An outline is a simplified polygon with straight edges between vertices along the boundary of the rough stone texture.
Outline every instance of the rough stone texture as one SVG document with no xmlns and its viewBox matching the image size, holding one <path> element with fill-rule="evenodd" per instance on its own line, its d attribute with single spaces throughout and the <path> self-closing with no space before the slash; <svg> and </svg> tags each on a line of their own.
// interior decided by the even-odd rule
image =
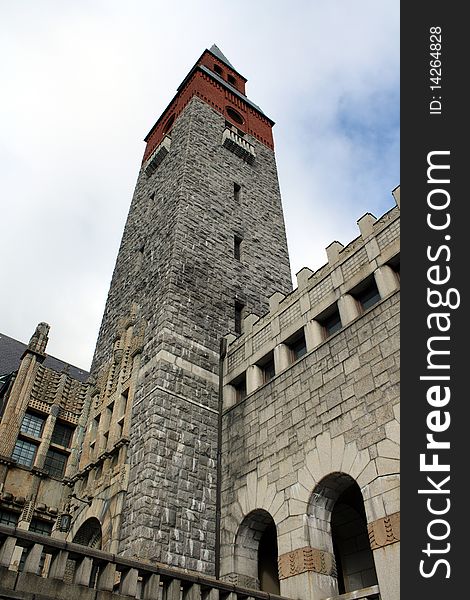
<svg viewBox="0 0 470 600">
<path fill-rule="evenodd" d="M 268 297 L 276 291 L 288 292 L 291 286 L 284 227 L 274 155 L 270 149 L 250 137 L 250 143 L 256 148 L 256 159 L 251 166 L 221 145 L 226 119 L 201 100 L 194 97 L 172 127 L 170 151 L 149 179 L 145 173 L 145 162 L 140 174 L 118 257 L 92 368 L 94 374 L 108 358 L 117 321 L 126 312 L 131 302 L 139 304 L 139 317 L 145 325 L 145 336 L 130 431 L 130 481 L 124 509 L 121 552 L 213 574 L 215 538 L 215 493 L 217 426 L 218 349 L 221 337 L 234 328 L 235 298 L 244 303 L 246 312 L 264 313 L 268 306 Z M 243 238 L 240 261 L 233 258 L 234 235 Z M 240 200 L 234 198 L 234 182 L 241 186 Z"/>
<path fill-rule="evenodd" d="M 392 271 L 387 287 L 382 287 L 382 296 L 375 305 L 364 311 L 352 294 L 361 281 L 369 281 L 395 260 L 399 250 L 397 220 L 398 208 L 378 220 L 371 222 L 366 234 L 331 254 L 329 263 L 315 274 L 303 274 L 295 291 L 270 309 L 247 333 L 229 344 L 224 376 L 225 388 L 223 424 L 222 519 L 222 574 L 251 574 L 240 569 L 237 533 L 253 511 L 266 510 L 273 518 L 277 528 L 282 594 L 290 594 L 304 585 L 302 571 L 316 570 L 297 566 L 296 559 L 306 546 L 332 555 L 331 516 L 336 499 L 355 480 L 362 494 L 374 554 L 385 546 L 399 546 L 399 439 L 398 434 L 399 376 L 399 278 Z M 350 309 L 341 329 L 329 337 L 318 337 L 299 361 L 277 362 L 275 376 L 268 383 L 254 382 L 254 390 L 235 404 L 231 383 L 252 372 L 253 365 L 262 365 L 264 356 L 288 347 L 289 339 L 307 329 L 325 309 L 349 296 Z M 313 577 L 311 589 L 305 588 L 299 598 L 326 597 L 336 587 L 336 576 L 324 573 Z M 369 259 L 363 248 L 373 247 L 375 238 L 384 240 L 382 250 Z M 384 562 L 377 560 L 375 565 L 380 583 L 387 578 Z M 396 588 L 381 591 L 384 600 L 397 600 Z"/>
<path fill-rule="evenodd" d="M 164 131 L 166 115 L 161 118 L 163 146 L 143 163 L 123 236 L 88 384 L 46 366 L 47 325 L 40 324 L 5 395 L 5 411 L 0 424 L 0 508 L 24 530 L 40 524 L 52 527 L 52 536 L 91 547 L 75 574 L 83 584 L 90 573 L 93 548 L 212 575 L 214 571 L 219 341 L 235 327 L 235 300 L 244 304 L 243 336 L 227 335 L 228 353 L 224 366 L 222 537 L 222 580 L 256 588 L 263 583 L 258 571 L 260 538 L 275 523 L 282 593 L 298 598 L 328 598 L 337 592 L 331 525 L 335 502 L 353 481 L 357 482 L 364 501 L 369 536 L 382 600 L 398 600 L 399 504 L 399 274 L 399 211 L 396 207 L 379 219 L 367 214 L 358 221 L 361 235 L 345 247 L 336 241 L 327 248 L 328 264 L 314 273 L 305 267 L 297 276 L 298 288 L 291 293 L 290 273 L 274 153 L 248 122 L 245 132 L 227 126 L 228 111 L 220 103 L 242 102 L 205 74 L 215 95 L 189 98 L 188 87 L 171 131 Z M 38 447 L 32 466 L 15 465 L 10 454 L 20 433 L 23 414 L 30 409 L 48 417 L 35 442 Z M 57 419 L 76 427 L 70 449 L 62 448 L 69 456 L 64 480 L 46 475 L 42 469 Z M 371 308 L 363 309 L 356 295 L 366 281 L 375 281 L 381 300 Z M 323 320 L 337 306 L 343 328 L 327 338 Z M 137 584 L 135 568 L 123 570 L 121 592 L 133 595 Z M 110 594 L 115 566 L 100 574 L 101 595 Z M 291 345 L 305 335 L 305 354 L 296 361 Z M 355 590 L 366 585 L 361 569 L 350 572 Z M 11 546 L 10 567 L 17 569 L 23 550 Z M 59 531 L 63 511 L 73 516 L 70 531 Z M 26 567 L 35 570 L 40 551 L 36 547 Z M 267 358 L 276 371 L 271 381 L 266 375 Z M 239 261 L 234 255 L 234 238 L 241 240 Z M 241 399 L 240 383 L 245 377 L 247 398 Z M 32 575 L 25 572 L 17 581 L 31 583 Z M 147 591 L 158 586 L 159 579 L 149 579 Z M 179 583 L 172 583 L 170 594 L 179 594 Z M 65 583 L 56 597 L 69 596 Z M 234 183 L 242 190 L 236 198 Z"/>
</svg>

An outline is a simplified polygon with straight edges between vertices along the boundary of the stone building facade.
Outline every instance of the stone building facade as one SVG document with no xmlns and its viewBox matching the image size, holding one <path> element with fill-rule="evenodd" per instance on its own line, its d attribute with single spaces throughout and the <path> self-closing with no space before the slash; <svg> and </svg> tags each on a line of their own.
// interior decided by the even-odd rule
<svg viewBox="0 0 470 600">
<path fill-rule="evenodd" d="M 382 598 L 398 598 L 399 521 L 399 205 L 377 220 L 368 213 L 359 220 L 360 236 L 345 247 L 336 241 L 327 248 L 328 263 L 315 273 L 305 268 L 297 274 L 298 289 L 286 296 L 276 292 L 270 299 L 270 311 L 262 316 L 246 315 L 243 336 L 230 336 L 224 364 L 224 382 L 222 500 L 222 575 L 235 582 L 255 587 L 259 585 L 259 549 L 271 526 L 276 533 L 278 560 L 278 576 L 282 593 L 292 598 L 326 598 L 341 592 L 350 592 L 379 584 Z M 399 204 L 399 188 L 393 193 Z M 279 583 L 270 588 L 279 592 Z"/>
<path fill-rule="evenodd" d="M 87 581 L 99 589 L 131 589 L 127 572 L 120 576 L 95 553 L 100 550 L 148 565 L 163 565 L 223 581 L 228 585 L 296 598 L 319 600 L 353 592 L 357 598 L 398 599 L 399 497 L 398 411 L 399 243 L 399 188 L 393 192 L 398 205 L 378 220 L 367 214 L 359 220 L 360 236 L 344 248 L 336 241 L 327 248 L 328 263 L 315 273 L 305 268 L 297 276 L 298 287 L 293 292 L 272 136 L 273 122 L 245 95 L 245 80 L 216 46 L 205 50 L 150 133 L 115 267 L 90 374 L 61 363 L 46 367 L 48 325 L 40 323 L 16 368 L 2 373 L 0 439 L 0 523 L 96 549 Z M 58 575 L 56 556 L 25 543 L 8 554 L 9 569 Z M 62 559 L 61 576 L 66 585 L 84 581 L 83 557 Z M 146 576 L 135 566 L 132 577 L 136 598 Z"/>
</svg>

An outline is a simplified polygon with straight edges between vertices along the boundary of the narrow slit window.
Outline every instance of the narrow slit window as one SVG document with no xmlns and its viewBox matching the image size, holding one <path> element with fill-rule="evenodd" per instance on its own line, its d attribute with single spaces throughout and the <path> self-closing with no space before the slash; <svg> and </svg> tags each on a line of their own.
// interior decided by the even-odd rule
<svg viewBox="0 0 470 600">
<path fill-rule="evenodd" d="M 242 333 L 242 324 L 243 314 L 244 304 L 238 301 L 235 301 L 235 320 L 234 318 L 235 331 L 238 335 Z"/>
<path fill-rule="evenodd" d="M 44 466 L 44 470 L 50 475 L 57 478 L 62 478 L 64 474 L 67 462 L 67 455 L 52 449 L 49 449 L 46 455 Z"/>
<path fill-rule="evenodd" d="M 234 198 L 235 202 L 240 203 L 241 197 L 241 187 L 239 184 L 235 183 L 234 184 Z"/>
<path fill-rule="evenodd" d="M 234 237 L 234 258 L 239 261 L 241 260 L 241 250 L 242 238 L 236 235 Z"/>
<path fill-rule="evenodd" d="M 243 376 L 235 382 L 232 384 L 235 390 L 235 395 L 236 403 L 237 403 L 243 400 L 246 396 L 246 377 L 244 373 Z"/>
<path fill-rule="evenodd" d="M 26 413 L 23 419 L 21 427 L 21 432 L 28 435 L 39 438 L 41 437 L 44 424 L 46 419 L 38 415 L 30 413 Z"/>
<path fill-rule="evenodd" d="M 56 422 L 52 435 L 51 440 L 52 443 L 60 445 L 64 447 L 70 447 L 70 446 L 74 431 L 74 428 L 64 423 Z"/>
<path fill-rule="evenodd" d="M 263 376 L 263 383 L 267 383 L 273 379 L 275 375 L 275 369 L 274 356 L 272 352 L 257 365 L 261 368 Z"/>
</svg>

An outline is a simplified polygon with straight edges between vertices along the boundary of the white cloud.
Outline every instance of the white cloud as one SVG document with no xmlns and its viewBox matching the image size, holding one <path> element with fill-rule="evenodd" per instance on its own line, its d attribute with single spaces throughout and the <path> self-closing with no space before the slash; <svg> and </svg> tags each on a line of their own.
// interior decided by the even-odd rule
<svg viewBox="0 0 470 600">
<path fill-rule="evenodd" d="M 26 342 L 40 320 L 52 324 L 48 352 L 83 368 L 89 366 L 118 246 L 144 147 L 143 138 L 173 96 L 180 82 L 205 48 L 216 42 L 240 72 L 248 76 L 247 95 L 276 121 L 275 140 L 293 270 L 297 271 L 303 266 L 319 267 L 325 260 L 323 248 L 336 238 L 345 243 L 357 235 L 356 221 L 366 210 L 378 214 L 393 206 L 391 191 L 398 182 L 398 138 L 399 32 L 398 3 L 338 0 L 288 3 L 197 1 L 181 0 L 173 6 L 156 1 L 84 1 L 77 3 L 32 0 L 4 6 L 0 27 L 1 79 L 3 92 L 0 98 L 0 166 L 2 193 L 0 331 Z"/>
</svg>

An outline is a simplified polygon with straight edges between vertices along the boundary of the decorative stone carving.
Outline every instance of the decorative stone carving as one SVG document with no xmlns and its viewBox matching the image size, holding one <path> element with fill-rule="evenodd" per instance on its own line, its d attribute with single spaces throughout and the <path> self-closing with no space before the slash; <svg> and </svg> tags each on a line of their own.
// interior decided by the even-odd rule
<svg viewBox="0 0 470 600">
<path fill-rule="evenodd" d="M 313 548 L 307 546 L 282 555 L 278 558 L 279 576 L 280 579 L 285 579 L 309 571 L 329 575 L 336 576 L 336 568 L 334 556 L 329 552 Z"/>
<path fill-rule="evenodd" d="M 40 354 L 44 354 L 48 339 L 48 335 L 50 327 L 47 323 L 42 322 L 38 324 L 34 333 L 30 340 L 28 347 L 32 351 Z"/>
<path fill-rule="evenodd" d="M 372 550 L 400 541 L 400 513 L 398 512 L 382 518 L 368 524 L 368 529 L 370 544 Z"/>
</svg>

